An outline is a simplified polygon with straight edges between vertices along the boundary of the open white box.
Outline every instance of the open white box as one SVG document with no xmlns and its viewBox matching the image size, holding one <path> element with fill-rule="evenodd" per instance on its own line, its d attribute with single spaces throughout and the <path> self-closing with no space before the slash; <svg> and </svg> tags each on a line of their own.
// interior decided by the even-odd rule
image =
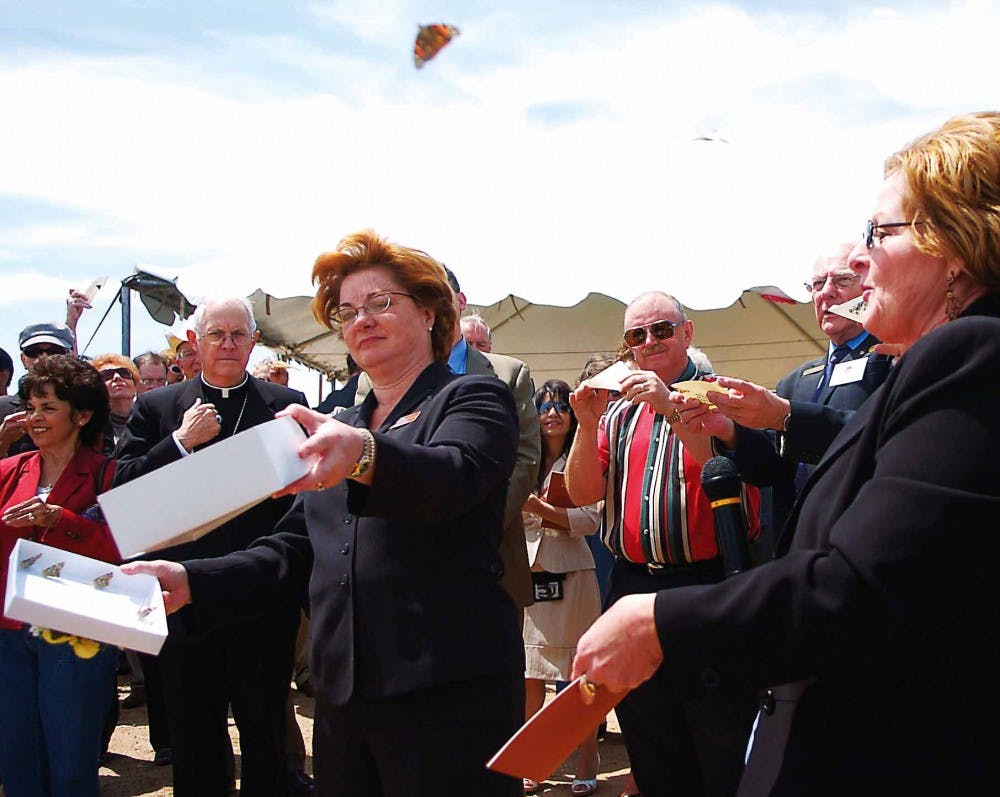
<svg viewBox="0 0 1000 797">
<path fill-rule="evenodd" d="M 298 449 L 307 437 L 294 419 L 283 417 L 251 428 L 100 495 L 98 500 L 121 555 L 127 558 L 196 539 L 305 475 L 311 463 L 298 457 Z"/>
<path fill-rule="evenodd" d="M 18 539 L 9 558 L 4 609 L 5 617 L 26 623 L 154 655 L 158 653 L 167 635 L 167 625 L 161 590 L 155 577 L 148 575 L 125 575 L 114 565 L 25 539 Z M 57 577 L 44 576 L 43 570 L 60 562 L 64 563 Z M 105 588 L 95 587 L 94 580 L 109 573 L 113 574 Z M 40 557 L 27 566 L 22 564 L 36 556 Z"/>
</svg>

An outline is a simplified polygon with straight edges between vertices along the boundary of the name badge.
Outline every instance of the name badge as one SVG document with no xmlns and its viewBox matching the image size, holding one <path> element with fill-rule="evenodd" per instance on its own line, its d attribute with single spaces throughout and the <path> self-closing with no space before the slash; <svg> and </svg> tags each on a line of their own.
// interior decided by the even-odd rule
<svg viewBox="0 0 1000 797">
<path fill-rule="evenodd" d="M 859 382 L 863 378 L 869 357 L 859 358 L 859 359 L 843 361 L 835 365 L 831 374 L 829 386 L 832 387 Z"/>
<path fill-rule="evenodd" d="M 391 430 L 399 428 L 409 424 L 416 420 L 420 414 L 419 410 L 399 418 L 388 430 Z"/>
</svg>

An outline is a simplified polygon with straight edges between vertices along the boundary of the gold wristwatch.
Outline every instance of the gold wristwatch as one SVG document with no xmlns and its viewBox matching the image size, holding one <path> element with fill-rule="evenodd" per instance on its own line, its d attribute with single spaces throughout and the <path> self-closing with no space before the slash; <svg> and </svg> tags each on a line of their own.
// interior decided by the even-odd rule
<svg viewBox="0 0 1000 797">
<path fill-rule="evenodd" d="M 370 431 L 366 429 L 361 429 L 364 439 L 364 443 L 362 451 L 355 465 L 353 470 L 348 477 L 354 479 L 362 476 L 370 470 L 374 464 L 376 454 L 374 437 Z"/>
</svg>

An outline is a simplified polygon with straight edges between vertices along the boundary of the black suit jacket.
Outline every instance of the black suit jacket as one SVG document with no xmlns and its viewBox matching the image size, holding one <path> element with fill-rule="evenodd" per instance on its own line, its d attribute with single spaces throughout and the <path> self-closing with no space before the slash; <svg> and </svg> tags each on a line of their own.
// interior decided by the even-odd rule
<svg viewBox="0 0 1000 797">
<path fill-rule="evenodd" d="M 311 610 L 311 673 L 319 701 L 340 706 L 353 697 L 386 698 L 437 685 L 493 674 L 524 673 L 523 645 L 510 598 L 497 581 L 501 566 L 496 550 L 503 522 L 507 486 L 517 454 L 518 422 L 510 389 L 495 378 L 453 376 L 445 363 L 434 363 L 424 371 L 375 434 L 377 452 L 372 486 L 368 487 L 349 480 L 323 490 L 301 494 L 272 537 L 260 540 L 249 550 L 219 559 L 187 562 L 194 605 L 205 603 L 238 611 L 297 593 L 308 580 Z M 366 426 L 376 404 L 372 393 L 363 404 L 338 414 L 335 421 Z"/>
<path fill-rule="evenodd" d="M 119 443 L 115 485 L 123 484 L 181 458 L 181 454 L 171 435 L 180 427 L 184 413 L 198 399 L 206 400 L 201 379 L 194 379 L 140 394 L 133 408 L 123 436 Z M 176 561 L 188 558 L 217 556 L 245 548 L 256 538 L 270 533 L 292 503 L 290 497 L 277 500 L 267 499 L 197 540 L 156 552 L 148 557 Z M 308 406 L 303 393 L 276 384 L 249 377 L 247 401 L 240 424 L 240 431 L 271 420 L 277 412 L 291 404 L 297 403 Z M 168 512 L 172 503 L 186 500 L 184 495 L 163 496 L 163 507 L 150 507 L 150 511 Z M 224 438 L 218 437 L 198 449 L 207 447 Z M 218 489 L 225 489 L 223 474 Z"/>
<path fill-rule="evenodd" d="M 740 795 L 816 795 L 1000 794 L 1000 692 L 995 688 L 1000 657 L 1000 484 L 992 459 L 1000 448 L 1000 417 L 993 398 L 1000 393 L 1000 296 L 977 301 L 963 317 L 928 334 L 899 359 L 883 385 L 846 424 L 806 484 L 792 534 L 779 544 L 781 558 L 713 587 L 673 590 L 656 598 L 656 625 L 665 654 L 664 664 L 679 689 L 692 682 L 768 684 L 796 683 L 774 690 L 776 701 L 763 713 Z"/>
</svg>

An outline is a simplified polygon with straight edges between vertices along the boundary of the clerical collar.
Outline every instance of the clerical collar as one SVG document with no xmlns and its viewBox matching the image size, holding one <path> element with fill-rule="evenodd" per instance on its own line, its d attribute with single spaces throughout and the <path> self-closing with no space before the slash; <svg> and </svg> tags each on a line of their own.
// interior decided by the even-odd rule
<svg viewBox="0 0 1000 797">
<path fill-rule="evenodd" d="M 214 391 L 221 393 L 222 398 L 229 398 L 231 393 L 241 391 L 248 383 L 249 375 L 245 373 L 244 378 L 239 384 L 229 387 L 218 387 L 211 384 L 205 379 L 203 373 L 200 377 L 204 386 L 209 388 Z"/>
</svg>

